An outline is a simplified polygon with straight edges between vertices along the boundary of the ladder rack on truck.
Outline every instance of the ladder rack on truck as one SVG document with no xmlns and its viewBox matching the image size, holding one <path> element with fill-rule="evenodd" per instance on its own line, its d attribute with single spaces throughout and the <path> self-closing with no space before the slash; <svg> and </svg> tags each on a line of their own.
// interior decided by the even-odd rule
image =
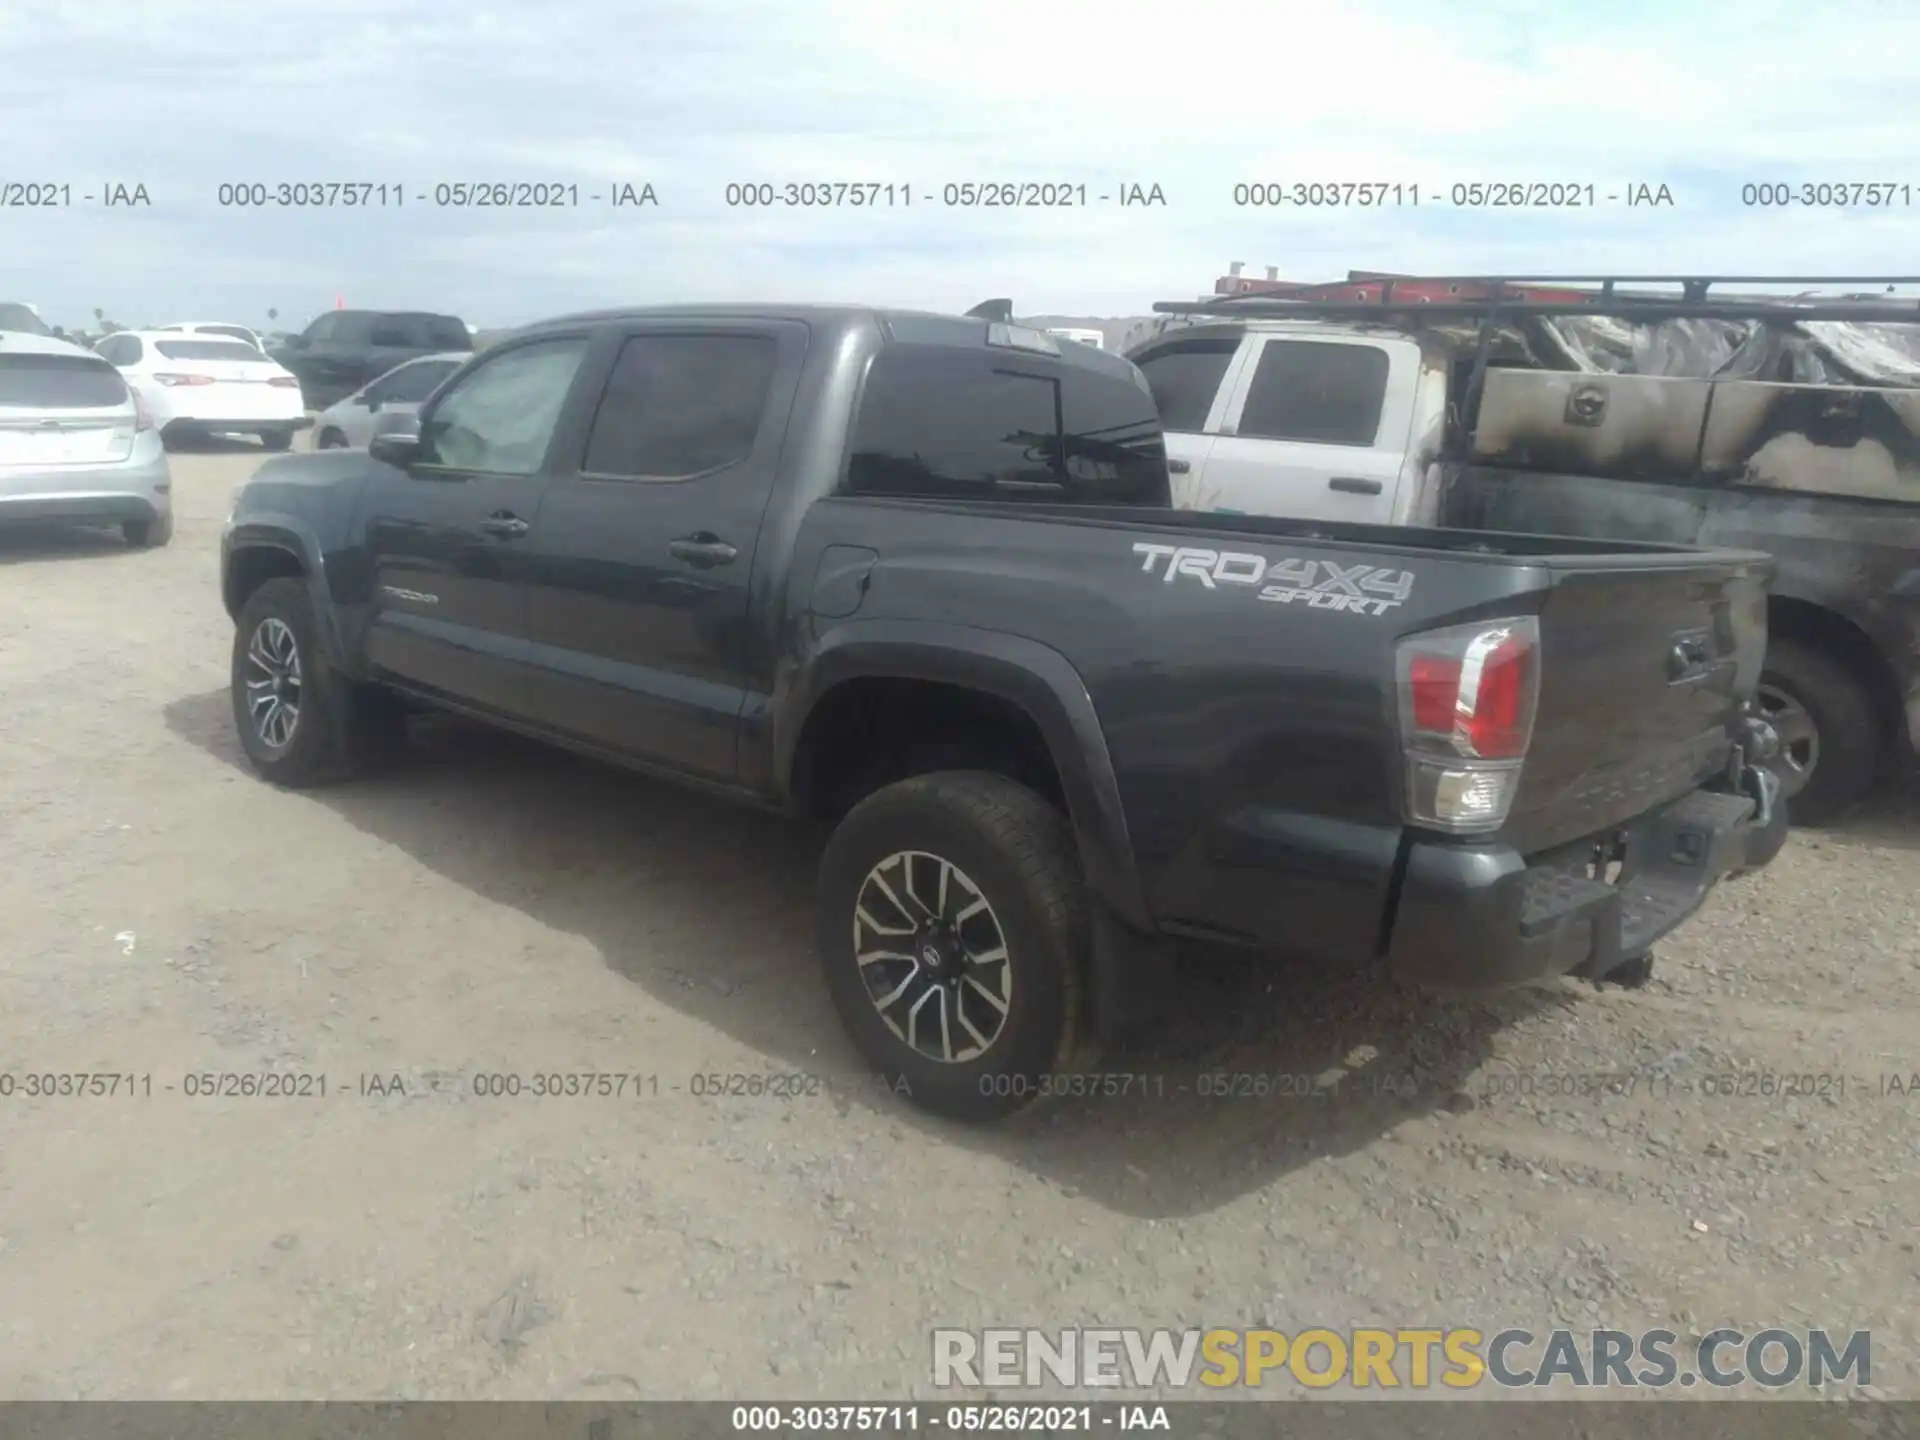
<svg viewBox="0 0 1920 1440">
<path fill-rule="evenodd" d="M 1793 287 L 1800 291 L 1846 287 L 1920 286 L 1920 276 L 1441 275 L 1421 276 L 1354 271 L 1343 281 L 1266 293 L 1250 290 L 1206 300 L 1154 303 L 1154 313 L 1191 318 L 1414 322 L 1478 322 L 1477 341 L 1457 414 L 1477 416 L 1496 337 L 1503 326 L 1530 319 L 1605 318 L 1644 323 L 1705 320 L 1789 326 L 1807 322 L 1920 325 L 1920 296 L 1758 294 L 1710 295 L 1713 286 Z M 1680 287 L 1681 295 L 1620 287 L 1628 286 Z M 1548 288 L 1558 292 L 1548 298 L 1537 293 Z"/>
<path fill-rule="evenodd" d="M 1254 290 L 1197 301 L 1158 302 L 1151 307 L 1156 313 L 1271 318 L 1354 318 L 1415 312 L 1442 319 L 1527 315 L 1560 316 L 1586 315 L 1644 320 L 1679 319 L 1757 320 L 1790 323 L 1820 319 L 1858 323 L 1920 323 L 1920 297 L 1769 295 L 1709 295 L 1713 286 L 1787 286 L 1813 288 L 1920 285 L 1920 276 L 1781 276 L 1713 277 L 1661 275 L 1455 276 L 1393 276 L 1372 272 L 1353 272 L 1347 280 L 1309 287 L 1322 295 L 1308 298 L 1296 290 L 1271 293 Z M 1575 298 L 1542 299 L 1526 292 L 1547 287 L 1591 292 Z M 1619 288 L 1651 285 L 1680 286 L 1680 295 Z M 1438 299 L 1430 291 L 1444 285 L 1448 291 Z M 1354 291 L 1348 299 L 1324 293 Z"/>
</svg>

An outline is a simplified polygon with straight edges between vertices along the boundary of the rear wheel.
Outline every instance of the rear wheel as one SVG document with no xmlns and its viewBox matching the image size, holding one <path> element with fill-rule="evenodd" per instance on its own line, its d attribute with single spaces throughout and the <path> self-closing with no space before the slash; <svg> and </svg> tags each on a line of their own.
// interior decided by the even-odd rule
<svg viewBox="0 0 1920 1440">
<path fill-rule="evenodd" d="M 279 452 L 290 450 L 294 433 L 290 430 L 273 430 L 260 432 L 259 439 L 266 450 Z"/>
<path fill-rule="evenodd" d="M 255 772 L 273 783 L 301 789 L 349 778 L 401 748 L 405 737 L 405 713 L 395 696 L 353 683 L 331 666 L 320 644 L 307 586 L 298 578 L 276 578 L 260 586 L 246 602 L 236 623 L 230 682 L 234 717 L 243 748 Z"/>
<path fill-rule="evenodd" d="M 329 428 L 322 430 L 315 438 L 315 448 L 320 450 L 336 448 L 347 448 L 347 442 L 345 436 L 336 429 Z"/>
<path fill-rule="evenodd" d="M 1762 712 L 1780 736 L 1781 752 L 1774 765 L 1794 823 L 1815 825 L 1839 818 L 1863 798 L 1874 782 L 1881 757 L 1882 735 L 1868 688 L 1851 670 L 1800 641 L 1776 640 L 1769 646 L 1757 697 Z"/>
<path fill-rule="evenodd" d="M 1089 941 L 1086 903 L 1070 824 L 1038 794 L 999 774 L 949 770 L 889 785 L 856 805 L 832 834 L 820 872 L 817 939 L 832 1000 L 858 1048 L 887 1085 L 930 1110 L 964 1120 L 991 1120 L 1014 1112 L 1045 1093 L 1047 1078 L 1069 1061 L 1078 1038 L 1080 980 Z"/>
<path fill-rule="evenodd" d="M 168 544 L 173 535 L 173 521 L 170 513 L 150 520 L 124 522 L 121 527 L 124 536 L 129 545 L 138 548 L 159 548 Z"/>
</svg>

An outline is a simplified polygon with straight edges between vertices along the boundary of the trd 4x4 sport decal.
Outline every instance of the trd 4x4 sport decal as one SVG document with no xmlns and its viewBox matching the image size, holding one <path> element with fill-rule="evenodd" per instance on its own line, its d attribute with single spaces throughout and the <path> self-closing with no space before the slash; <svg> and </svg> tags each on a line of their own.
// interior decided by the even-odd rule
<svg viewBox="0 0 1920 1440">
<path fill-rule="evenodd" d="M 1136 542 L 1132 551 L 1143 558 L 1142 573 L 1153 574 L 1158 563 L 1165 559 L 1163 582 L 1171 584 L 1182 576 L 1212 589 L 1221 585 L 1260 586 L 1259 600 L 1285 604 L 1302 603 L 1312 608 L 1379 616 L 1407 601 L 1413 591 L 1413 572 L 1363 565 L 1344 566 L 1331 561 L 1286 558 L 1269 562 L 1259 554 Z"/>
</svg>

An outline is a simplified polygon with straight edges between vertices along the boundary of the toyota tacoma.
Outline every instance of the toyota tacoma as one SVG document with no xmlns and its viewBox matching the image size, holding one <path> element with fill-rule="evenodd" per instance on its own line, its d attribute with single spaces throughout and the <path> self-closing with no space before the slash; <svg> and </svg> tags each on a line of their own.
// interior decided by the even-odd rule
<svg viewBox="0 0 1920 1440">
<path fill-rule="evenodd" d="M 1161 421 L 1141 373 L 1124 359 L 997 319 L 852 308 L 734 305 L 582 313 L 520 330 L 464 364 L 422 406 L 417 430 L 378 436 L 370 449 L 274 458 L 237 492 L 220 549 L 234 716 L 249 762 L 266 780 L 297 788 L 345 778 L 396 752 L 411 709 L 437 707 L 832 827 L 819 872 L 817 947 L 836 1009 L 871 1067 L 929 1108 L 972 1119 L 1016 1110 L 1090 1040 L 1130 1034 L 1165 1009 L 1181 938 L 1290 950 L 1447 989 L 1501 986 L 1556 975 L 1628 980 L 1725 875 L 1767 864 L 1785 839 L 1767 728 L 1751 708 L 1765 647 L 1768 559 L 1755 553 L 1175 511 Z"/>
</svg>

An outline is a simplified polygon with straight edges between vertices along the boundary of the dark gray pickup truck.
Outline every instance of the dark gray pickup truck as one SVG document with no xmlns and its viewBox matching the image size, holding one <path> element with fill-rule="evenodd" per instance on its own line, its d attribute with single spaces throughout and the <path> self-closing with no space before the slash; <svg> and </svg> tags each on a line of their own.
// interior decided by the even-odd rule
<svg viewBox="0 0 1920 1440">
<path fill-rule="evenodd" d="M 1766 726 L 1749 709 L 1765 644 L 1768 561 L 1756 554 L 1174 512 L 1160 419 L 1140 373 L 1124 360 L 993 320 L 843 308 L 729 306 L 573 315 L 514 333 L 452 375 L 422 409 L 419 435 L 382 436 L 372 449 L 269 460 L 237 494 L 221 547 L 236 722 L 250 761 L 270 781 L 302 787 L 346 776 L 393 750 L 413 706 L 440 707 L 833 827 L 819 875 L 818 946 L 837 1008 L 867 1060 L 924 1106 L 973 1118 L 1005 1113 L 1045 1092 L 1084 1034 L 1111 1039 L 1162 1012 L 1177 937 L 1287 948 L 1345 966 L 1380 959 L 1405 981 L 1478 988 L 1558 974 L 1629 980 L 1723 875 L 1767 864 L 1785 839 Z"/>
</svg>

